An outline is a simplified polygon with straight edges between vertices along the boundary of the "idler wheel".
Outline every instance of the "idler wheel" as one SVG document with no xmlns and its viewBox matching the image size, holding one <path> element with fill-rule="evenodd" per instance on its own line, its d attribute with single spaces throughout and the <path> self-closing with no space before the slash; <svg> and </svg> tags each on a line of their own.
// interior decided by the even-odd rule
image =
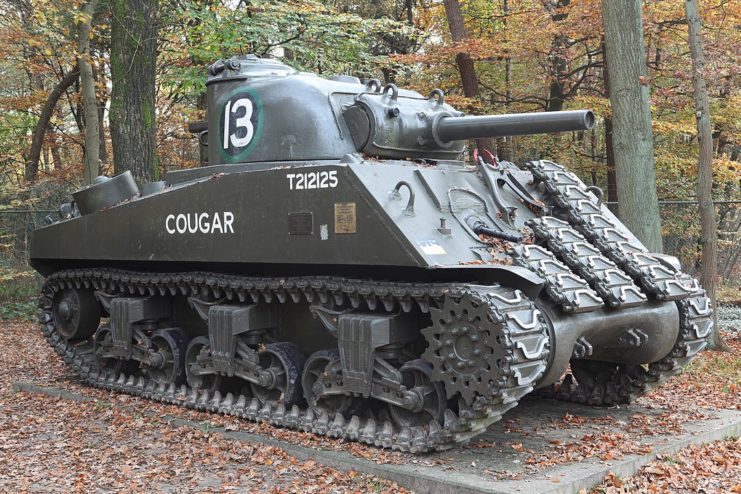
<svg viewBox="0 0 741 494">
<path fill-rule="evenodd" d="M 101 313 L 100 305 L 91 291 L 69 288 L 56 293 L 53 300 L 52 313 L 56 329 L 61 336 L 68 340 L 74 340 L 88 338 L 96 332 L 100 323 Z"/>
<path fill-rule="evenodd" d="M 209 373 L 211 358 L 211 350 L 209 338 L 204 336 L 199 336 L 190 341 L 186 351 L 184 364 L 187 382 L 189 386 L 198 389 L 213 392 L 220 388 L 222 381 L 222 376 L 214 373 Z"/>
<path fill-rule="evenodd" d="M 308 357 L 304 365 L 301 381 L 304 396 L 308 404 L 316 414 L 320 415 L 322 410 L 326 410 L 330 417 L 338 413 L 346 417 L 351 414 L 358 402 L 356 398 L 342 394 L 322 394 L 328 385 L 327 381 L 331 382 L 336 379 L 337 386 L 342 387 L 339 350 L 335 349 L 317 351 Z M 323 377 L 328 379 L 322 382 Z"/>
<path fill-rule="evenodd" d="M 103 324 L 97 330 L 94 337 L 94 352 L 97 363 L 100 369 L 106 372 L 110 372 L 118 375 L 123 369 L 124 361 L 111 355 L 113 344 L 113 335 L 112 330 L 108 324 Z"/>
<path fill-rule="evenodd" d="M 282 402 L 287 409 L 296 404 L 303 403 L 303 394 L 301 388 L 301 375 L 306 357 L 294 343 L 283 342 L 265 345 L 264 349 L 259 354 L 259 364 L 262 371 L 268 371 L 271 375 L 270 382 L 263 386 L 250 382 L 253 394 L 263 404 L 267 403 L 274 404 Z"/>
<path fill-rule="evenodd" d="M 443 416 L 447 403 L 444 387 L 440 382 L 431 382 L 432 366 L 421 358 L 404 363 L 400 369 L 402 376 L 402 384 L 409 390 L 413 390 L 418 393 L 422 399 L 421 406 L 418 410 L 411 410 L 389 403 L 389 414 L 394 423 L 400 427 L 406 426 L 411 427 L 428 425 L 433 420 L 443 425 Z"/>
<path fill-rule="evenodd" d="M 469 294 L 464 294 L 459 301 L 446 296 L 442 308 L 431 307 L 432 326 L 421 330 L 429 345 L 421 357 L 432 364 L 431 381 L 443 383 L 448 398 L 452 398 L 459 392 L 467 405 L 472 404 L 476 395 L 490 397 L 501 384 L 503 369 L 506 365 L 506 346 L 508 339 L 503 322 L 493 320 L 487 305 L 474 300 Z"/>
<path fill-rule="evenodd" d="M 152 379 L 159 383 L 180 385 L 186 381 L 185 364 L 185 360 L 187 337 L 185 333 L 179 329 L 162 329 L 155 332 L 150 339 L 154 354 L 151 360 L 151 364 L 145 367 L 146 371 Z"/>
</svg>

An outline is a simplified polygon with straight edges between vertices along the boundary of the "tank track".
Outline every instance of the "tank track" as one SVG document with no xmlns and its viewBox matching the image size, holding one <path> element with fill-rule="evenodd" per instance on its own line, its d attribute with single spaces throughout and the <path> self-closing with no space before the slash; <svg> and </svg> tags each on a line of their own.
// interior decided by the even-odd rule
<svg viewBox="0 0 741 494">
<path fill-rule="evenodd" d="M 107 269 L 84 269 L 58 272 L 48 276 L 39 300 L 41 330 L 54 351 L 89 385 L 194 409 L 216 412 L 296 430 L 413 453 L 448 449 L 482 433 L 531 390 L 547 367 L 549 333 L 543 317 L 531 301 L 518 291 L 504 287 L 430 283 L 397 283 L 326 277 L 288 278 L 259 278 L 211 273 L 141 273 Z M 449 408 L 445 410 L 443 426 L 432 420 L 427 426 L 398 428 L 391 422 L 355 415 L 348 419 L 338 413 L 332 418 L 325 411 L 317 416 L 308 406 L 286 409 L 282 403 L 261 405 L 257 399 L 241 395 L 214 393 L 185 386 L 159 384 L 143 375 L 116 374 L 97 365 L 90 340 L 68 341 L 58 333 L 52 314 L 53 295 L 64 288 L 84 288 L 131 296 L 170 295 L 211 295 L 233 301 L 328 301 L 331 297 L 338 303 L 348 302 L 354 307 L 359 307 L 362 299 L 371 310 L 381 303 L 388 312 L 396 309 L 409 312 L 416 303 L 424 313 L 441 304 L 447 296 L 457 300 L 465 296 L 487 306 L 490 320 L 502 322 L 506 335 L 501 344 L 507 352 L 500 382 L 493 396 L 478 395 L 470 406 L 460 404 L 457 412 Z"/>
<path fill-rule="evenodd" d="M 580 385 L 571 374 L 567 374 L 560 386 L 550 386 L 539 391 L 541 395 L 568 401 L 604 406 L 630 402 L 679 372 L 700 351 L 705 347 L 713 325 L 711 304 L 704 291 L 695 279 L 668 266 L 644 247 L 623 234 L 609 216 L 604 214 L 598 200 L 577 176 L 555 163 L 543 160 L 528 163 L 527 167 L 532 172 L 535 184 L 543 183 L 546 194 L 546 202 L 553 206 L 555 214 L 563 219 L 544 217 L 531 221 L 530 225 L 538 239 L 548 244 L 567 265 L 594 283 L 595 279 L 606 278 L 607 272 L 613 276 L 618 272 L 611 266 L 617 266 L 635 282 L 640 289 L 660 301 L 676 301 L 679 311 L 680 325 L 678 338 L 669 354 L 663 358 L 646 366 L 617 366 L 608 377 L 597 385 Z M 606 283 L 604 288 L 612 290 L 621 286 Z M 599 252 L 608 259 L 595 258 Z M 629 287 L 628 292 L 634 296 L 636 291 Z M 616 301 L 625 304 L 618 295 Z M 604 289 L 596 289 L 602 295 Z"/>
</svg>

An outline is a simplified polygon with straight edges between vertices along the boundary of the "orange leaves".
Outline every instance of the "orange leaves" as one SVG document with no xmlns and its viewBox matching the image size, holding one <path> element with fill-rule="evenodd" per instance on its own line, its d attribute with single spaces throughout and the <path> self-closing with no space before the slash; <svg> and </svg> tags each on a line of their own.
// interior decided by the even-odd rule
<svg viewBox="0 0 741 494">
<path fill-rule="evenodd" d="M 477 442 L 469 444 L 468 447 L 474 449 L 485 449 L 492 448 L 496 446 L 496 443 L 492 442 L 479 441 L 481 442 Z"/>
<path fill-rule="evenodd" d="M 732 182 L 737 180 L 741 174 L 740 165 L 738 161 L 734 161 L 725 156 L 722 156 L 717 158 L 713 159 L 712 166 L 714 180 Z"/>
<path fill-rule="evenodd" d="M 692 401 L 695 406 L 692 413 L 698 413 L 697 408 L 720 408 L 741 410 L 741 400 L 739 396 L 739 388 L 741 381 L 741 335 L 737 332 L 725 335 L 725 340 L 731 348 L 731 352 L 706 351 L 700 354 L 697 359 L 680 374 L 644 396 L 641 401 L 651 406 L 676 409 L 686 409 L 686 396 L 692 396 Z M 671 417 L 664 417 L 664 420 L 671 420 Z"/>
<path fill-rule="evenodd" d="M 563 418 L 563 422 L 566 424 L 573 425 L 581 425 L 585 422 L 585 418 L 580 416 L 575 416 L 569 413 L 566 413 Z"/>
<path fill-rule="evenodd" d="M 620 488 L 623 486 L 623 482 L 620 479 L 615 473 L 611 472 L 609 472 L 605 479 L 606 482 L 610 485 L 614 487 Z"/>
<path fill-rule="evenodd" d="M 601 485 L 592 490 L 591 493 L 618 494 L 637 492 L 659 493 L 670 492 L 697 492 L 716 493 L 741 492 L 741 486 L 738 482 L 741 469 L 741 438 L 732 438 L 701 446 L 693 445 L 674 455 L 659 455 L 656 459 L 640 469 L 636 475 L 628 479 L 621 479 L 611 472 L 606 476 Z"/>
<path fill-rule="evenodd" d="M 610 416 L 590 418 L 566 414 L 561 421 L 553 424 L 554 426 L 569 429 L 574 428 L 584 431 L 589 431 L 596 427 L 596 432 L 586 432 L 579 437 L 575 433 L 570 436 L 574 440 L 568 441 L 557 439 L 549 440 L 549 444 L 555 446 L 551 449 L 540 451 L 524 450 L 531 455 L 525 459 L 524 463 L 540 470 L 562 464 L 580 461 L 591 458 L 599 458 L 602 463 L 621 459 L 628 455 L 648 453 L 652 450 L 651 446 L 641 441 L 639 433 L 633 435 L 620 431 L 628 426 L 623 422 L 619 422 Z M 597 424 L 609 426 L 606 428 L 598 428 Z M 519 452 L 516 446 L 521 448 L 522 444 L 511 447 Z"/>
</svg>

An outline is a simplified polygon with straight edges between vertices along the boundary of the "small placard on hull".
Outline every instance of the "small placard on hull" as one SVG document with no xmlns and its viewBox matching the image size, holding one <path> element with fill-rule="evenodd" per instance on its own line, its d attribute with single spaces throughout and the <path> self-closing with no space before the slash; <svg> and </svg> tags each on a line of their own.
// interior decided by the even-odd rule
<svg viewBox="0 0 741 494">
<path fill-rule="evenodd" d="M 357 232 L 356 203 L 334 203 L 335 234 L 354 234 Z"/>
</svg>

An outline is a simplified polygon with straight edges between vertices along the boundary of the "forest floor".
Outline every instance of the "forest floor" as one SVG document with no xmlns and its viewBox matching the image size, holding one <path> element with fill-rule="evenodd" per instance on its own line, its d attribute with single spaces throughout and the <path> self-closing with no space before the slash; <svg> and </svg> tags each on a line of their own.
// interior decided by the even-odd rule
<svg viewBox="0 0 741 494">
<path fill-rule="evenodd" d="M 0 492 L 138 492 L 145 491 L 168 492 L 408 492 L 399 485 L 379 477 L 325 466 L 310 459 L 299 459 L 278 446 L 233 441 L 209 429 L 219 427 L 273 438 L 291 444 L 347 452 L 356 457 L 380 463 L 402 464 L 413 463 L 453 470 L 453 465 L 433 456 L 412 456 L 276 428 L 232 418 L 188 410 L 82 386 L 47 345 L 34 323 L 19 321 L 0 321 L 0 447 Z M 703 352 L 685 371 L 638 401 L 645 413 L 627 415 L 627 420 L 616 420 L 618 412 L 591 418 L 566 413 L 536 434 L 548 438 L 559 429 L 569 429 L 565 440 L 546 441 L 548 449 L 529 452 L 527 432 L 518 436 L 518 418 L 503 421 L 500 427 L 512 440 L 495 445 L 484 438 L 467 447 L 484 455 L 498 447 L 520 456 L 523 468 L 531 471 L 596 458 L 609 465 L 609 461 L 647 449 L 636 438 L 680 431 L 685 420 L 700 420 L 711 410 L 741 410 L 741 309 L 732 306 L 718 312 L 731 353 Z M 741 493 L 741 438 L 731 438 L 700 446 L 691 446 L 673 455 L 661 455 L 628 479 L 609 474 L 592 493 L 672 492 Z M 18 381 L 68 390 L 91 399 L 82 402 L 13 390 L 12 383 Z M 604 426 L 606 431 L 573 440 L 586 419 L 588 427 Z M 172 416 L 208 425 L 201 428 L 172 424 Z M 497 478 L 510 475 L 506 470 L 492 473 Z"/>
<path fill-rule="evenodd" d="M 640 493 L 741 493 L 741 438 L 735 437 L 699 446 L 691 446 L 674 455 L 662 455 L 642 468 L 632 477 L 621 479 L 614 475 L 608 475 L 601 484 L 593 489 L 591 493 L 607 494 Z M 741 410 L 741 305 L 726 305 L 718 308 L 718 320 L 723 335 L 732 351 L 726 352 L 705 351 L 680 375 L 663 384 L 660 388 L 638 400 L 650 406 L 677 410 L 697 408 Z"/>
</svg>

